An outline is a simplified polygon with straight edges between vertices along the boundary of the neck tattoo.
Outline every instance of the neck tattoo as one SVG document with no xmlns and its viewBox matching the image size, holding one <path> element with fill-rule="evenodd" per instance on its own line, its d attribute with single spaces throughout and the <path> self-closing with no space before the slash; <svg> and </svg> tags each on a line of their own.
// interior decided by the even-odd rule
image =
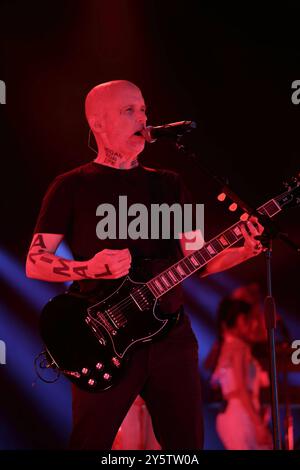
<svg viewBox="0 0 300 470">
<path fill-rule="evenodd" d="M 120 162 L 123 158 L 121 154 L 112 150 L 108 148 L 105 148 L 105 154 L 104 163 L 113 166 L 118 166 L 118 162 Z"/>
<path fill-rule="evenodd" d="M 122 169 L 129 169 L 138 166 L 138 160 L 136 159 L 128 161 L 129 160 L 125 160 L 123 155 L 110 149 L 106 147 L 105 148 L 105 156 L 103 162 L 103 164 Z"/>
</svg>

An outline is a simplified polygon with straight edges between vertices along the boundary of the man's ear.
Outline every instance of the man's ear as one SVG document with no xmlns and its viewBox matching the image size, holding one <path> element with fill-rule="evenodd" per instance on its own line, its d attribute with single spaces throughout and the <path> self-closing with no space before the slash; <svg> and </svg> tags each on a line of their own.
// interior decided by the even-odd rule
<svg viewBox="0 0 300 470">
<path fill-rule="evenodd" d="M 102 125 L 100 121 L 99 117 L 94 116 L 92 117 L 91 117 L 89 121 L 90 127 L 92 131 L 98 133 L 96 132 L 101 132 L 103 126 Z"/>
</svg>

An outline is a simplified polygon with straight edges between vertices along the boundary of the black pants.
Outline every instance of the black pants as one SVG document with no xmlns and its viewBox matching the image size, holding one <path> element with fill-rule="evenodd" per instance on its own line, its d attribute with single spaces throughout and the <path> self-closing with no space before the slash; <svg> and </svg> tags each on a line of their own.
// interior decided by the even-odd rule
<svg viewBox="0 0 300 470">
<path fill-rule="evenodd" d="M 73 428 L 70 444 L 70 449 L 95 450 L 107 450 L 111 449 L 115 436 L 128 411 L 138 394 L 144 399 L 152 419 L 153 428 L 156 438 L 164 450 L 197 449 L 203 448 L 203 427 L 200 379 L 198 367 L 198 346 L 188 318 L 185 314 L 181 314 L 177 323 L 167 336 L 153 343 L 147 343 L 139 347 L 133 354 L 128 368 L 122 380 L 114 387 L 104 392 L 96 393 L 84 392 L 73 385 Z"/>
</svg>

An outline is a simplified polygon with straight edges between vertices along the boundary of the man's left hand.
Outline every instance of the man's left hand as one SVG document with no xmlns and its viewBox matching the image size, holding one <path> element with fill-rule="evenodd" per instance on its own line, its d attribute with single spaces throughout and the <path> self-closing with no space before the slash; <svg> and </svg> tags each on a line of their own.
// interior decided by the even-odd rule
<svg viewBox="0 0 300 470">
<path fill-rule="evenodd" d="M 249 257 L 256 256 L 262 252 L 264 248 L 261 242 L 257 238 L 264 232 L 264 227 L 259 223 L 257 217 L 251 216 L 248 221 L 240 226 L 243 235 L 245 240 L 244 245 L 245 254 Z"/>
</svg>

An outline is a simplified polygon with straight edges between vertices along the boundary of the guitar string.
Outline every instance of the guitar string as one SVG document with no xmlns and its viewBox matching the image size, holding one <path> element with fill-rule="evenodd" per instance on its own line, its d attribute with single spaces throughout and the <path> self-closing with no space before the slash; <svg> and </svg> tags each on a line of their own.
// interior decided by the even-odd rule
<svg viewBox="0 0 300 470">
<path fill-rule="evenodd" d="M 133 301 L 132 297 L 129 296 L 113 306 L 108 313 L 108 315 L 111 311 L 113 313 L 117 311 L 121 307 L 123 308 Z M 179 276 L 181 276 L 181 279 L 176 281 L 176 284 L 174 284 L 167 288 L 164 293 L 165 293 L 171 288 L 174 287 L 183 281 L 187 277 L 195 271 L 192 271 L 188 273 L 183 277 L 178 273 Z M 146 283 L 140 290 L 142 291 L 146 289 L 147 290 L 151 292 L 152 292 L 150 288 L 149 288 Z M 180 261 L 174 264 L 175 265 L 180 262 L 184 260 L 184 258 L 183 257 Z M 173 267 L 173 265 L 166 270 L 166 271 Z M 155 276 L 157 277 L 162 275 L 163 273 L 159 274 L 161 275 Z M 201 267 L 200 265 L 199 268 Z"/>
<path fill-rule="evenodd" d="M 127 297 L 118 303 L 114 305 L 115 306 L 108 310 L 110 310 L 110 312 L 114 312 L 118 310 L 121 306 L 123 308 L 133 301 L 134 303 L 134 301 L 131 296 L 129 296 Z M 145 284 L 144 286 L 140 288 L 140 292 L 147 291 L 152 293 L 151 289 Z M 176 284 L 171 285 L 170 288 L 174 287 L 183 281 L 185 278 L 180 279 L 182 280 L 177 280 Z M 169 286 L 165 291 L 164 293 L 165 293 L 169 290 Z M 184 275 L 187 276 L 190 274 L 192 274 L 192 271 L 191 273 Z"/>
<path fill-rule="evenodd" d="M 134 301 L 130 295 L 118 303 L 113 306 L 108 313 L 109 316 L 111 311 L 113 314 L 118 311 L 121 306 L 123 310 L 129 306 L 130 303 L 131 305 Z M 145 290 L 152 293 L 151 289 L 145 284 L 144 286 L 140 288 L 140 291 L 145 291 Z M 179 279 L 176 283 L 176 284 L 170 286 L 171 288 L 174 287 L 183 281 L 186 278 L 182 278 L 179 282 Z M 166 293 L 169 289 L 169 287 L 168 287 L 164 293 Z M 191 273 L 185 275 L 188 276 L 190 276 L 188 275 L 193 273 Z M 119 313 L 123 313 L 121 312 L 119 312 Z"/>
<path fill-rule="evenodd" d="M 131 296 L 128 296 L 120 302 L 116 304 L 109 310 L 113 313 L 118 312 L 119 308 L 124 308 L 134 301 Z M 146 290 L 150 291 L 151 293 L 151 289 L 145 284 L 140 290 L 142 292 Z M 260 210 L 265 207 L 268 203 L 272 201 L 272 199 L 265 204 L 259 207 L 257 210 Z M 241 222 L 237 222 L 230 227 L 225 231 L 232 229 Z M 230 243 L 228 247 L 226 248 L 228 248 L 233 244 L 240 240 L 241 238 L 243 238 L 238 236 L 236 241 L 234 243 Z M 173 287 L 183 280 L 185 279 L 183 277 L 181 280 L 176 282 L 176 284 L 170 286 Z M 214 237 L 214 239 L 207 243 L 210 243 L 216 239 L 220 238 L 220 234 L 219 236 Z M 272 198 L 276 200 L 280 198 L 279 197 Z M 185 258 L 181 258 L 183 259 L 178 262 L 184 261 Z M 283 194 L 289 194 L 289 191 L 287 191 L 287 192 Z M 192 273 L 190 273 L 185 276 L 187 277 Z M 269 216 L 270 220 L 273 216 Z M 172 266 L 168 268 L 169 270 Z M 165 291 L 169 290 L 169 288 Z M 224 231 L 222 234 L 223 235 Z"/>
<path fill-rule="evenodd" d="M 123 307 L 127 307 L 127 305 L 133 302 L 135 302 L 134 301 L 130 295 L 118 303 L 113 306 L 108 313 L 109 315 L 111 311 L 113 313 L 117 311 L 118 311 L 120 307 L 125 308 Z M 187 274 L 185 274 L 185 277 L 182 277 L 181 280 L 177 280 L 176 284 L 171 285 L 170 288 L 174 287 L 180 283 L 187 277 L 191 274 L 193 273 L 191 272 Z M 140 291 L 147 291 L 152 292 L 150 288 L 149 288 L 146 283 L 144 286 L 140 288 Z M 169 286 L 165 291 L 164 294 L 165 293 L 169 290 Z M 163 293 L 161 294 L 162 296 L 163 294 Z M 181 276 L 179 273 L 178 274 Z"/>
<path fill-rule="evenodd" d="M 114 305 L 115 306 L 110 309 L 111 312 L 113 312 L 122 306 L 123 307 L 125 306 L 124 302 L 129 303 L 127 302 L 132 303 L 130 302 L 135 301 L 129 296 L 124 299 L 118 303 Z M 192 271 L 186 274 L 185 272 L 185 277 L 183 277 L 178 273 L 178 275 L 181 276 L 181 280 L 176 280 L 176 283 L 167 288 L 161 295 L 162 295 L 168 291 L 169 289 L 174 287 L 183 281 L 187 277 L 194 272 Z M 152 293 L 153 293 L 149 287 L 145 283 L 144 286 L 140 288 L 140 291 L 147 290 Z M 175 265 L 181 261 L 185 259 L 183 257 L 182 260 L 181 260 L 168 268 L 165 271 L 169 270 Z M 164 271 L 162 273 L 154 277 L 160 277 L 159 276 L 163 275 Z M 156 279 L 154 278 L 151 280 Z M 201 267 L 200 265 L 199 268 Z M 153 281 L 148 281 L 151 282 Z M 156 298 L 155 294 L 154 295 Z"/>
<path fill-rule="evenodd" d="M 122 308 L 129 302 L 130 304 L 133 300 L 131 296 L 130 298 L 129 296 L 124 299 L 111 308 L 110 311 L 113 312 L 117 310 L 122 306 Z M 192 271 L 188 273 L 183 277 L 178 273 L 179 276 L 181 276 L 181 280 L 177 280 L 176 284 L 174 284 L 170 286 L 171 288 L 174 287 L 183 281 L 187 277 L 195 271 Z M 148 289 L 151 293 L 151 290 L 146 284 L 141 288 L 141 290 Z M 168 270 L 178 263 L 184 260 L 186 258 L 182 258 L 180 261 L 171 266 L 166 271 Z M 168 287 L 164 293 L 165 293 L 169 290 L 169 287 Z M 157 277 L 162 275 L 163 273 L 159 274 L 161 275 L 155 276 Z M 200 266 L 200 264 L 198 268 L 202 267 Z M 163 293 L 161 294 L 162 296 L 163 294 Z M 125 305 L 124 303 L 125 301 Z"/>
<path fill-rule="evenodd" d="M 119 310 L 120 307 L 124 308 L 126 306 L 135 301 L 132 299 L 133 298 L 129 296 L 127 297 L 118 303 L 114 305 L 115 306 L 111 308 L 108 313 L 112 312 L 113 313 Z M 147 290 L 151 292 L 149 288 L 145 285 L 139 290 Z M 93 308 L 93 306 L 89 308 Z"/>
<path fill-rule="evenodd" d="M 122 308 L 129 303 L 133 301 L 132 297 L 129 296 L 124 299 L 118 303 L 114 305 L 115 306 L 110 309 L 111 313 L 117 310 L 122 306 Z M 174 287 L 180 283 L 184 280 L 195 271 L 192 271 L 188 273 L 185 273 L 184 278 L 180 275 L 177 270 L 178 275 L 181 276 L 181 280 L 176 280 L 176 283 L 166 288 L 165 292 L 161 293 L 159 297 L 168 291 L 169 289 Z M 180 261 L 175 263 L 160 274 L 154 277 L 158 277 L 162 275 L 163 275 L 164 272 L 169 270 L 174 266 L 184 260 L 186 258 L 182 258 Z M 149 288 L 146 283 L 141 289 L 141 291 L 145 289 L 151 292 L 152 292 L 150 288 Z M 200 264 L 197 269 L 201 267 Z M 148 282 L 152 282 L 154 278 L 153 277 L 152 281 Z M 125 302 L 126 304 L 123 303 Z"/>
<path fill-rule="evenodd" d="M 132 302 L 132 298 L 128 296 L 120 302 L 114 306 L 111 310 L 112 312 L 119 308 L 122 306 L 126 305 L 122 302 Z M 185 260 L 189 255 L 185 257 L 184 257 L 165 270 L 166 271 L 170 270 L 172 267 L 181 262 Z M 177 281 L 177 283 L 170 287 L 173 287 L 179 283 L 180 283 L 187 277 L 195 271 L 192 271 L 187 274 L 182 279 Z M 151 293 L 151 289 L 147 287 L 146 283 L 141 289 L 143 289 L 148 288 Z M 239 223 L 238 221 L 237 223 L 233 224 L 228 230 L 230 229 Z M 238 237 L 236 241 L 233 243 L 235 243 L 242 237 Z M 156 276 L 156 277 L 160 276 L 164 273 L 162 273 Z M 207 243 L 207 244 L 211 243 L 214 239 Z M 201 267 L 203 266 L 199 266 L 197 269 Z M 182 276 L 179 274 L 178 272 L 179 276 Z M 169 288 L 165 291 L 169 290 Z M 228 245 L 231 246 L 232 244 Z"/>
</svg>

